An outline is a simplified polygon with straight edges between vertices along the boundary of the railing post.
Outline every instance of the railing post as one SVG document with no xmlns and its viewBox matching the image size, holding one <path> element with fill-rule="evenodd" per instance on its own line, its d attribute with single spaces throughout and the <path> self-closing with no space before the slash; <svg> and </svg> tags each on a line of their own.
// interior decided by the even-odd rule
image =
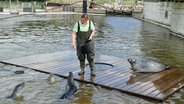
<svg viewBox="0 0 184 104">
<path fill-rule="evenodd" d="M 87 13 L 87 0 L 83 0 L 83 13 Z"/>
</svg>

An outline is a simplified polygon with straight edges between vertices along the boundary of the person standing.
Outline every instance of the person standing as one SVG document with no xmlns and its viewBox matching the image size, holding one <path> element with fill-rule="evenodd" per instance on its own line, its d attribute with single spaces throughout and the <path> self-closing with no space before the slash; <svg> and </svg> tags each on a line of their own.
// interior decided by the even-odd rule
<svg viewBox="0 0 184 104">
<path fill-rule="evenodd" d="M 75 23 L 73 30 L 72 37 L 72 48 L 75 48 L 75 44 L 76 42 L 76 47 L 78 59 L 80 63 L 80 69 L 81 69 L 79 73 L 77 74 L 82 75 L 84 75 L 85 71 L 84 72 L 85 66 L 85 60 L 87 55 L 87 60 L 88 60 L 91 71 L 91 75 L 94 76 L 96 75 L 95 71 L 94 62 L 95 53 L 94 48 L 94 39 L 93 39 L 95 32 L 95 28 L 93 22 L 89 20 L 88 16 L 85 12 L 83 15 L 82 13 L 81 20 L 79 22 Z M 90 42 L 90 50 L 91 48 L 90 52 L 84 52 L 81 47 L 81 45 L 85 43 L 86 41 Z"/>
</svg>

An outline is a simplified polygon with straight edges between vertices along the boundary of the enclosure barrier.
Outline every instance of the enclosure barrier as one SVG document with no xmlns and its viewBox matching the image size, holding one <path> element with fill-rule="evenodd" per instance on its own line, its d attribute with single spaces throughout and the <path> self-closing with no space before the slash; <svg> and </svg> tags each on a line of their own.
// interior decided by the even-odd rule
<svg viewBox="0 0 184 104">
<path fill-rule="evenodd" d="M 3 7 L 0 7 L 0 12 L 3 12 Z"/>
</svg>

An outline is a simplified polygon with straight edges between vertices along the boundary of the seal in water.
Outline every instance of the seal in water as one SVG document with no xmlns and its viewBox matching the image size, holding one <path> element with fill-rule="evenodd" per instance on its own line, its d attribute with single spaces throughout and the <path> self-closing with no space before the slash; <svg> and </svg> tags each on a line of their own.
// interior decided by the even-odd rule
<svg viewBox="0 0 184 104">
<path fill-rule="evenodd" d="M 52 84 L 56 83 L 56 80 L 53 73 L 50 73 L 49 78 L 48 76 L 48 81 L 51 85 Z"/>
<path fill-rule="evenodd" d="M 22 90 L 22 89 L 25 85 L 24 81 L 23 83 L 21 83 L 17 85 L 16 86 L 13 91 L 11 95 L 6 98 L 11 98 L 15 100 L 21 98 L 22 97 L 23 99 L 23 96 L 19 94 L 20 90 Z"/>
<path fill-rule="evenodd" d="M 129 64 L 130 62 L 131 68 L 132 70 L 136 72 L 159 72 L 167 69 L 171 67 L 169 66 L 167 66 L 161 63 L 154 60 L 148 59 L 143 59 L 136 61 L 138 60 L 132 60 L 130 57 L 128 60 Z"/>
<path fill-rule="evenodd" d="M 70 99 L 70 98 L 77 90 L 77 88 L 74 82 L 74 77 L 72 72 L 69 72 L 69 75 L 67 79 L 69 88 L 68 91 L 63 94 L 60 98 L 61 99 Z"/>
<path fill-rule="evenodd" d="M 13 73 L 17 74 L 24 74 L 24 71 L 22 70 L 18 70 Z"/>
</svg>

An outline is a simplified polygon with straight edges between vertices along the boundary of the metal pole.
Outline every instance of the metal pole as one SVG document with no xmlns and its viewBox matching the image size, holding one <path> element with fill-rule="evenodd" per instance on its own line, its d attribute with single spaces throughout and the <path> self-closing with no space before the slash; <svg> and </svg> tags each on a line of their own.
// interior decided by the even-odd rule
<svg viewBox="0 0 184 104">
<path fill-rule="evenodd" d="M 19 1 L 20 0 L 17 0 L 17 13 L 19 10 L 19 3 L 18 5 Z"/>
<path fill-rule="evenodd" d="M 87 13 L 87 0 L 83 0 L 83 13 Z"/>
<path fill-rule="evenodd" d="M 11 0 L 9 0 L 10 6 L 10 12 L 12 10 L 11 5 Z"/>
</svg>

